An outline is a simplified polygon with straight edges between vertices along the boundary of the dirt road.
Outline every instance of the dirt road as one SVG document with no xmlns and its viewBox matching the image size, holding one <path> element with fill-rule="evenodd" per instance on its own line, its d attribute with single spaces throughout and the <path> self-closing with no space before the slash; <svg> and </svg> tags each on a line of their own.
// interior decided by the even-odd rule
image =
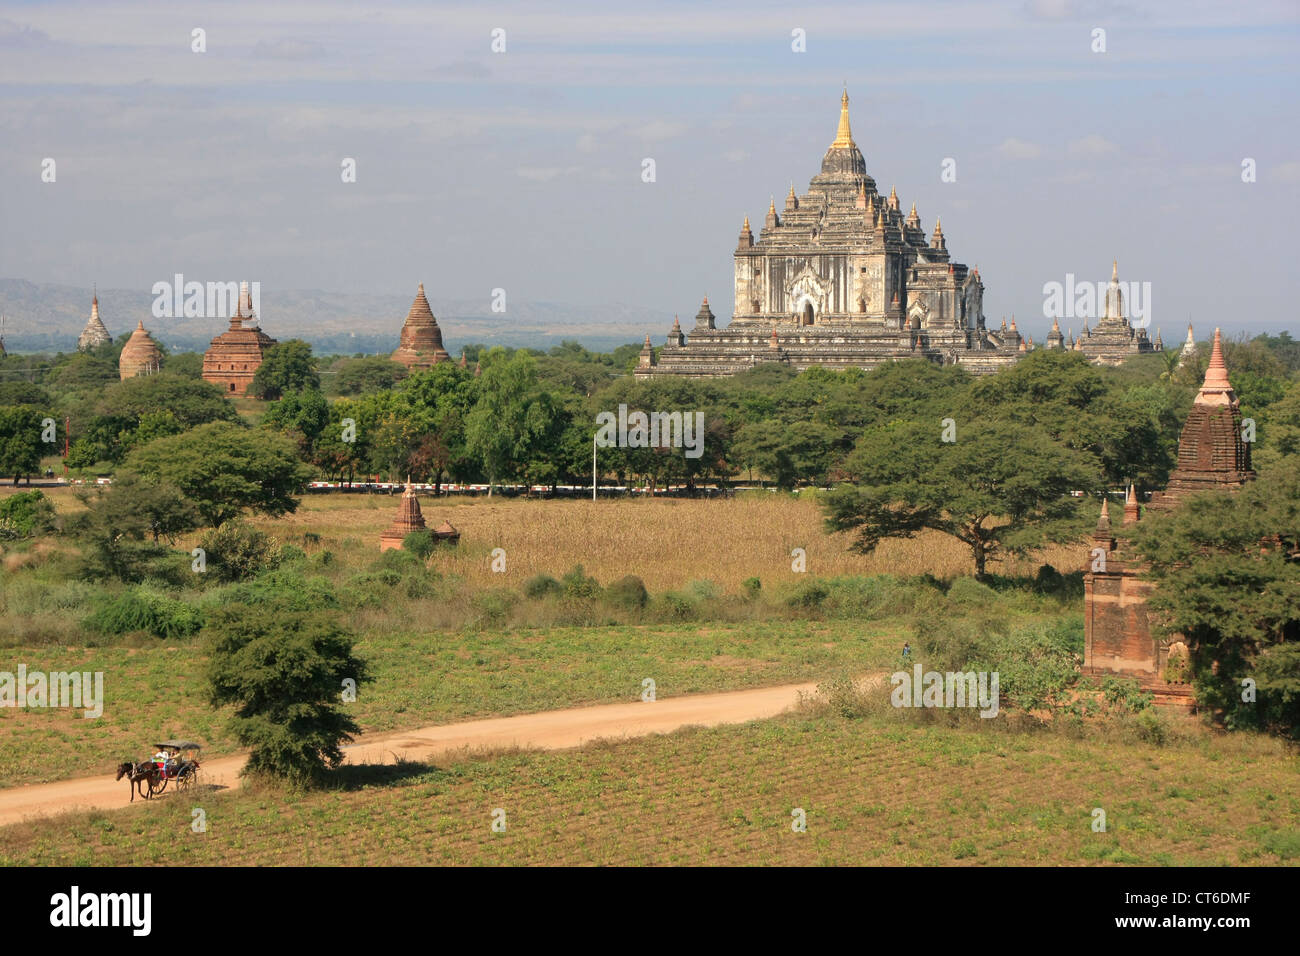
<svg viewBox="0 0 1300 956">
<path fill-rule="evenodd" d="M 591 706 L 501 718 L 484 719 L 383 734 L 362 735 L 344 751 L 348 763 L 391 763 L 398 759 L 425 761 L 459 750 L 516 746 L 529 749 L 563 749 L 601 738 L 614 739 L 671 731 L 687 725 L 711 726 L 772 717 L 796 705 L 800 692 L 814 692 L 816 684 L 807 683 L 722 693 L 665 698 L 654 701 Z M 130 797 L 126 780 L 114 781 L 111 775 L 0 789 L 0 826 L 74 810 L 124 808 Z M 246 757 L 239 755 L 202 762 L 203 783 L 235 787 Z M 133 809 L 147 805 L 137 795 Z"/>
</svg>

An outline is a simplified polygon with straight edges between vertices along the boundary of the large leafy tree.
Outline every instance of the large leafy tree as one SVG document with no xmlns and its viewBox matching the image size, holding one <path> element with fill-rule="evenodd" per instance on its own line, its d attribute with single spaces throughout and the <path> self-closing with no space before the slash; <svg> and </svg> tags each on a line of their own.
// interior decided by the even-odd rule
<svg viewBox="0 0 1300 956">
<path fill-rule="evenodd" d="M 281 399 L 272 404 L 262 419 L 262 425 L 276 429 L 297 442 L 304 459 L 311 460 L 315 444 L 329 423 L 329 404 L 319 391 L 286 392 Z"/>
<path fill-rule="evenodd" d="M 244 773 L 277 776 L 302 785 L 319 781 L 325 771 L 342 763 L 342 745 L 361 729 L 346 712 L 343 694 L 348 680 L 354 690 L 369 679 L 365 662 L 355 656 L 352 638 L 331 615 L 273 605 L 227 606 L 211 611 L 206 629 L 210 654 L 208 670 L 209 696 L 213 706 L 233 705 L 232 727 L 237 740 L 252 751 Z"/>
<path fill-rule="evenodd" d="M 100 462 L 117 463 L 133 448 L 158 438 L 180 433 L 193 426 L 215 421 L 235 421 L 238 415 L 219 387 L 211 383 L 166 372 L 156 375 L 135 377 L 116 382 L 104 389 L 93 404 L 93 415 L 87 419 L 73 418 L 71 433 L 73 437 L 68 463 L 73 468 L 91 467 Z"/>
<path fill-rule="evenodd" d="M 408 369 L 403 365 L 385 356 L 367 356 L 337 360 L 326 372 L 327 387 L 334 395 L 354 396 L 370 392 L 389 389 L 408 376 Z"/>
<path fill-rule="evenodd" d="M 319 391 L 321 383 L 316 360 L 308 343 L 299 339 L 292 339 L 270 346 L 266 351 L 249 388 L 249 393 L 257 398 L 268 400 L 279 399 L 285 392 L 308 390 Z"/>
<path fill-rule="evenodd" d="M 169 553 L 163 542 L 172 543 L 177 536 L 199 527 L 200 519 L 197 510 L 174 484 L 123 470 L 116 476 L 111 486 L 98 486 L 79 494 L 87 509 L 67 520 L 67 528 L 81 542 L 83 570 L 88 576 L 133 581 L 142 579 Z"/>
<path fill-rule="evenodd" d="M 12 477 L 16 486 L 21 476 L 28 476 L 38 470 L 41 458 L 54 447 L 42 441 L 42 434 L 45 429 L 43 423 L 47 415 L 40 408 L 30 405 L 0 406 L 0 476 Z"/>
<path fill-rule="evenodd" d="M 295 511 L 299 500 L 295 497 L 311 473 L 298 459 L 294 443 L 282 436 L 221 422 L 203 425 L 182 434 L 159 439 L 133 451 L 125 461 L 129 468 L 175 485 L 194 504 L 206 525 L 218 526 L 248 510 L 276 516 Z"/>
<path fill-rule="evenodd" d="M 1071 491 L 1091 492 L 1100 485 L 1100 468 L 1096 457 L 1053 441 L 1044 430 L 1005 421 L 977 421 L 958 425 L 954 442 L 944 442 L 941 423 L 900 422 L 873 428 L 863 434 L 845 466 L 854 483 L 836 488 L 824 499 L 829 529 L 855 533 L 854 550 L 868 554 L 887 538 L 910 538 L 926 528 L 954 537 L 969 547 L 976 575 L 985 575 L 987 563 L 1008 553 L 1019 554 L 1052 540 L 1071 540 L 1083 530 L 1082 517 Z"/>
<path fill-rule="evenodd" d="M 1126 530 L 1135 552 L 1150 566 L 1149 577 L 1158 584 L 1149 601 L 1157 631 L 1182 635 L 1188 646 L 1198 700 L 1228 727 L 1258 727 L 1300 738 L 1300 457 L 1286 459 L 1236 494 L 1218 492 L 1195 496 L 1170 513 L 1152 515 Z M 1247 679 L 1255 683 L 1254 694 L 1248 693 Z"/>
<path fill-rule="evenodd" d="M 465 419 L 466 451 L 478 460 L 489 481 L 489 491 L 504 478 L 524 474 L 536 447 L 555 431 L 558 407 L 553 395 L 539 384 L 535 358 L 522 350 L 509 354 L 497 346 L 486 354 L 477 390 L 477 400 Z"/>
</svg>

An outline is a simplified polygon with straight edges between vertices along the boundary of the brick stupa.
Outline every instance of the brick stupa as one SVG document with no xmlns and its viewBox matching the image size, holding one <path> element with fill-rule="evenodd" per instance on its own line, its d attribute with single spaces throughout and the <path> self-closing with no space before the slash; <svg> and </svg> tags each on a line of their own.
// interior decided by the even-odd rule
<svg viewBox="0 0 1300 956">
<path fill-rule="evenodd" d="M 1151 632 L 1147 601 L 1155 583 L 1143 579 L 1144 566 L 1118 543 L 1111 529 L 1108 504 L 1105 500 L 1092 540 L 1088 568 L 1085 574 L 1085 648 L 1083 673 L 1096 676 L 1121 675 L 1137 678 L 1144 689 L 1191 699 L 1190 686 L 1163 681 L 1172 648 L 1186 653 L 1177 634 L 1160 639 Z M 1207 490 L 1235 491 L 1255 477 L 1250 460 L 1250 445 L 1242 440 L 1242 423 L 1238 401 L 1229 381 L 1223 357 L 1220 331 L 1216 329 L 1209 367 L 1180 436 L 1177 464 L 1165 489 L 1153 495 L 1149 508 L 1153 513 L 1173 509 L 1188 497 Z M 1129 487 L 1123 514 L 1123 524 L 1130 527 L 1142 518 L 1134 487 Z"/>
<path fill-rule="evenodd" d="M 204 354 L 202 378 L 219 385 L 231 396 L 241 396 L 245 394 L 263 360 L 266 349 L 275 344 L 276 340 L 262 332 L 252 306 L 247 282 L 241 282 L 239 298 L 235 313 L 230 319 L 229 329 L 212 340 L 209 348 Z"/>
<path fill-rule="evenodd" d="M 141 375 L 153 374 L 160 370 L 162 351 L 140 321 L 122 350 L 119 360 L 120 379 L 124 380 Z"/>
<path fill-rule="evenodd" d="M 440 362 L 452 360 L 444 346 L 440 329 L 427 299 L 421 282 L 401 332 L 399 347 L 391 356 L 392 360 L 400 363 L 413 371 L 425 370 Z"/>
<path fill-rule="evenodd" d="M 97 295 L 95 292 L 92 302 L 92 308 L 90 317 L 85 327 L 79 336 L 77 345 L 78 351 L 86 351 L 111 342 L 111 337 L 100 317 Z"/>
<path fill-rule="evenodd" d="M 413 488 L 408 480 L 406 487 L 401 499 L 397 513 L 391 526 L 380 534 L 380 550 L 401 549 L 404 538 L 410 533 L 426 529 L 425 521 Z"/>
</svg>

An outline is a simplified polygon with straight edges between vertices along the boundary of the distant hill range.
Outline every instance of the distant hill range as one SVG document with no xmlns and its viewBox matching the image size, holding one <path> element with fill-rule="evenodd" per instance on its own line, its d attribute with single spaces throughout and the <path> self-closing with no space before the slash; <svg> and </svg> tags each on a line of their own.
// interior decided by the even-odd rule
<svg viewBox="0 0 1300 956">
<path fill-rule="evenodd" d="M 507 300 L 506 314 L 492 313 L 488 297 L 480 301 L 429 298 L 449 352 L 457 356 L 462 344 L 479 343 L 546 350 L 566 340 L 575 340 L 593 351 L 609 351 L 620 345 L 641 342 L 648 331 L 658 339 L 671 324 L 671 316 L 651 309 L 619 305 L 575 305 Z M 318 354 L 387 353 L 394 350 L 415 292 L 390 295 L 341 294 L 315 290 L 271 290 L 262 289 L 260 324 L 266 333 L 277 339 L 304 338 Z M 5 347 L 16 352 L 71 352 L 90 314 L 92 289 L 0 278 L 0 312 L 4 317 Z M 213 337 L 228 328 L 228 317 L 155 318 L 151 311 L 155 297 L 145 290 L 99 289 L 100 316 L 114 339 L 140 322 L 171 351 L 204 351 Z"/>
</svg>

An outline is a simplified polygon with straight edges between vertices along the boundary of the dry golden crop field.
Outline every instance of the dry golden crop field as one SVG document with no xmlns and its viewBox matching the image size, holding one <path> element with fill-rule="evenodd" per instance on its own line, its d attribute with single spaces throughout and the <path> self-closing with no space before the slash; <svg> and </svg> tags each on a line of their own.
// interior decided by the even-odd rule
<svg viewBox="0 0 1300 956">
<path fill-rule="evenodd" d="M 885 541 L 872 555 L 851 553 L 849 536 L 826 532 L 821 508 L 809 497 L 753 494 L 727 499 L 546 500 L 511 498 L 421 498 L 421 507 L 431 528 L 446 518 L 461 532 L 460 547 L 439 552 L 432 566 L 485 586 L 498 586 L 503 578 L 491 571 L 492 550 L 505 549 L 508 579 L 519 580 L 538 573 L 559 574 L 577 564 L 604 583 L 631 573 L 640 576 L 651 591 L 670 589 L 695 580 L 708 580 L 731 591 L 751 576 L 767 584 L 793 578 L 791 551 L 805 549 L 807 573 L 816 576 L 929 573 L 942 579 L 974 573 L 968 549 L 948 536 L 929 531 L 912 540 Z M 307 495 L 296 513 L 277 519 L 258 519 L 258 527 L 282 537 L 310 532 L 339 541 L 352 537 L 362 549 L 377 550 L 379 534 L 390 524 L 398 504 L 397 496 Z M 991 565 L 990 571 L 1030 575 L 1046 562 L 1065 573 L 1082 567 L 1085 548 L 1050 547 L 1019 561 Z"/>
<path fill-rule="evenodd" d="M 774 720 L 594 745 L 571 751 L 498 754 L 427 766 L 358 768 L 348 788 L 287 798 L 280 788 L 161 799 L 142 812 L 83 814 L 0 829 L 0 864 L 130 865 L 669 864 L 1089 865 L 1122 863 L 1154 865 L 1294 864 L 1300 857 L 1300 771 L 1278 741 L 1203 735 L 1161 749 L 1120 738 L 1075 740 L 1056 733 L 1023 734 L 872 719 L 856 720 L 796 715 Z M 192 807 L 206 810 L 207 833 L 190 832 Z M 807 832 L 793 832 L 794 809 L 806 811 Z M 505 833 L 490 829 L 495 808 L 505 810 Z M 1095 808 L 1106 810 L 1106 832 L 1092 830 Z"/>
</svg>

